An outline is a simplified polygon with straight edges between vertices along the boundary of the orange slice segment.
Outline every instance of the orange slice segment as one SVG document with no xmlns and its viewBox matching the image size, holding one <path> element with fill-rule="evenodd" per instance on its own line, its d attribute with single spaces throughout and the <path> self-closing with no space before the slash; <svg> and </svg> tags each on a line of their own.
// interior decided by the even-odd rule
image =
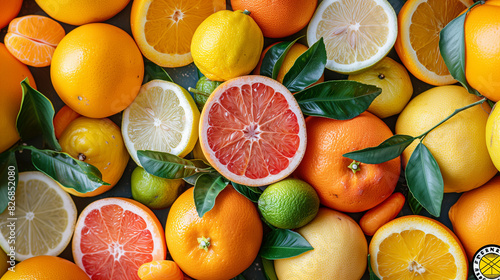
<svg viewBox="0 0 500 280">
<path fill-rule="evenodd" d="M 192 0 L 183 1 L 169 0 L 138 0 L 133 3 L 131 14 L 131 27 L 134 38 L 144 56 L 153 62 L 163 67 L 181 67 L 193 62 L 190 51 L 191 40 L 195 30 L 202 21 L 210 15 L 219 10 L 225 9 L 227 3 L 223 0 L 210 0 L 206 1 Z"/>
<path fill-rule="evenodd" d="M 431 280 L 438 279 L 445 280 L 466 279 L 468 270 L 467 258 L 464 249 L 456 236 L 447 227 L 432 219 L 421 216 L 405 216 L 387 223 L 376 232 L 371 241 L 369 249 L 373 271 L 383 280 L 399 280 L 422 279 Z"/>
<path fill-rule="evenodd" d="M 434 85 L 443 85 L 452 84 L 456 82 L 449 72 L 441 56 L 439 48 L 439 32 L 452 20 L 474 2 L 471 0 L 408 0 L 398 14 L 398 36 L 396 41 L 395 48 L 401 60 L 407 69 L 417 78 L 427 83 Z"/>
<path fill-rule="evenodd" d="M 8 30 L 4 40 L 6 46 L 10 53 L 23 63 L 30 66 L 37 67 L 42 67 L 50 65 L 55 48 L 65 35 L 63 27 L 57 22 L 45 16 L 31 15 L 14 19 L 10 22 Z"/>
</svg>

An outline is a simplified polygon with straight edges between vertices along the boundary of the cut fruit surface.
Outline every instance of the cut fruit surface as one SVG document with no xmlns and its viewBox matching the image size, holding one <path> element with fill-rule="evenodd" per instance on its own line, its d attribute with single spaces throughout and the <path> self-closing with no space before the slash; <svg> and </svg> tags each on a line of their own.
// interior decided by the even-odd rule
<svg viewBox="0 0 500 280">
<path fill-rule="evenodd" d="M 158 260 L 164 260 L 166 256 L 166 246 L 163 228 L 153 212 L 143 205 L 133 200 L 122 198 L 105 198 L 91 203 L 82 211 L 76 225 L 72 246 L 74 262 L 86 272 L 92 280 L 109 279 L 117 280 L 126 279 L 139 279 L 137 272 L 140 266 L 145 263 Z"/>
<path fill-rule="evenodd" d="M 310 47 L 322 37 L 323 37 L 327 53 L 327 61 L 326 68 L 338 72 L 347 74 L 361 71 L 373 65 L 386 56 L 395 43 L 397 34 L 397 20 L 395 12 L 391 5 L 385 0 L 324 0 L 318 7 L 309 24 L 307 31 L 307 39 Z"/>
<path fill-rule="evenodd" d="M 23 172 L 19 173 L 19 179 L 17 189 L 15 193 L 15 210 L 6 209 L 0 216 L 0 244 L 4 251 L 9 252 L 12 245 L 12 240 L 15 240 L 15 256 L 16 260 L 21 261 L 35 256 L 46 255 L 56 256 L 62 253 L 71 240 L 77 216 L 77 212 L 75 204 L 69 194 L 64 191 L 56 181 L 42 173 L 37 172 Z M 10 238 L 13 222 L 15 229 L 15 239 Z"/>
<path fill-rule="evenodd" d="M 235 182 L 251 186 L 263 186 L 282 179 L 289 175 L 298 165 L 304 154 L 306 145 L 306 138 L 305 121 L 295 98 L 284 86 L 275 80 L 266 77 L 255 75 L 237 77 L 228 81 L 219 86 L 211 95 L 206 103 L 200 119 L 200 143 L 205 156 L 212 166 L 228 179 Z"/>
<path fill-rule="evenodd" d="M 405 216 L 387 223 L 376 232 L 370 243 L 369 252 L 371 256 L 371 265 L 375 273 L 383 280 L 424 279 L 428 280 L 441 279 L 467 279 L 468 265 L 464 249 L 456 236 L 447 227 L 432 219 L 421 216 Z"/>
<path fill-rule="evenodd" d="M 434 85 L 445 85 L 457 82 L 451 75 L 441 56 L 439 48 L 439 33 L 449 22 L 455 18 L 469 6 L 474 2 L 471 0 L 408 0 L 398 14 L 398 37 L 395 44 L 395 48 L 401 60 L 407 69 L 417 78 L 427 83 Z"/>
<path fill-rule="evenodd" d="M 210 0 L 206 1 L 190 0 L 186 1 L 166 0 L 137 0 L 133 2 L 131 14 L 131 27 L 134 38 L 145 57 L 157 64 L 163 67 L 179 67 L 187 65 L 193 61 L 190 50 L 191 40 L 196 29 L 204 19 L 215 12 L 226 8 L 226 2 L 223 0 Z"/>
<path fill-rule="evenodd" d="M 194 147 L 198 138 L 198 134 L 199 112 L 193 99 L 187 91 L 178 85 L 170 82 L 159 80 L 154 80 L 147 83 L 142 86 L 138 95 L 132 104 L 123 112 L 122 125 L 122 133 L 125 144 L 133 160 L 140 166 L 142 166 L 139 161 L 137 155 L 137 150 L 150 150 L 169 153 L 183 157 L 189 153 Z"/>
</svg>

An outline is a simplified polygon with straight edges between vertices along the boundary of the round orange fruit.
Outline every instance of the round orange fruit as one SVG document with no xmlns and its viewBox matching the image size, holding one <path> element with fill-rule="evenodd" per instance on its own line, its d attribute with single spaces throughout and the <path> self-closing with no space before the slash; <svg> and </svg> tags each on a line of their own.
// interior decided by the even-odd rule
<svg viewBox="0 0 500 280">
<path fill-rule="evenodd" d="M 305 155 L 294 174 L 299 178 L 311 184 L 316 190 L 323 205 L 344 212 L 359 212 L 367 210 L 377 205 L 392 194 L 399 178 L 400 172 L 400 157 L 378 164 L 367 164 L 356 162 L 342 155 L 346 153 L 369 147 L 376 146 L 393 135 L 388 126 L 379 118 L 369 112 L 365 112 L 351 120 L 336 120 L 318 117 L 307 117 L 306 124 L 308 141 Z"/>
<path fill-rule="evenodd" d="M 11 20 L 15 18 L 18 14 L 22 6 L 23 0 L 0 0 L 0 5 L 2 8 L 2 13 L 0 13 L 0 29 L 2 29 L 8 25 Z"/>
<path fill-rule="evenodd" d="M 0 279 L 5 280 L 26 280 L 30 279 L 43 280 L 66 280 L 70 279 L 75 280 L 91 280 L 83 270 L 73 263 L 60 257 L 50 256 L 37 256 L 25 260 L 15 265 L 15 271 L 9 271 Z"/>
<path fill-rule="evenodd" d="M 169 211 L 165 227 L 166 238 L 168 249 L 173 259 L 185 273 L 194 278 L 200 280 L 230 279 L 237 276 L 252 264 L 257 255 L 261 244 L 263 233 L 263 227 L 257 210 L 254 204 L 228 185 L 217 197 L 214 208 L 207 212 L 200 218 L 196 210 L 193 197 L 193 188 L 188 189 L 175 201 Z"/>
<path fill-rule="evenodd" d="M 54 117 L 53 123 L 54 127 L 55 134 L 57 139 L 59 139 L 65 129 L 72 121 L 81 116 L 81 115 L 72 110 L 69 106 L 65 105 L 58 111 Z"/>
</svg>

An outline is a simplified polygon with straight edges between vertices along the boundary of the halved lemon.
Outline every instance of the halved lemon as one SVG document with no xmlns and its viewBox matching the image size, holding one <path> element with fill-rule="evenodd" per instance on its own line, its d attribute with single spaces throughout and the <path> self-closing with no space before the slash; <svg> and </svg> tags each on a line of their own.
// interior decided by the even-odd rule
<svg viewBox="0 0 500 280">
<path fill-rule="evenodd" d="M 10 246 L 15 247 L 15 257 L 19 262 L 35 256 L 46 255 L 56 256 L 62 253 L 69 243 L 72 237 L 77 217 L 77 209 L 70 195 L 64 191 L 56 181 L 41 172 L 34 171 L 32 172 L 23 172 L 19 173 L 19 179 L 13 202 L 10 209 L 6 209 L 0 216 L 0 245 L 6 252 L 10 252 Z"/>
<path fill-rule="evenodd" d="M 198 138 L 198 126 L 200 114 L 192 97 L 185 89 L 174 83 L 161 80 L 153 80 L 143 85 L 140 90 L 138 95 L 132 104 L 124 110 L 122 121 L 122 134 L 124 142 L 133 160 L 141 167 L 137 154 L 137 150 L 150 150 L 169 153 L 183 157 L 189 153 L 194 147 Z"/>
<path fill-rule="evenodd" d="M 386 56 L 393 46 L 397 36 L 397 18 L 394 9 L 386 0 L 324 0 L 318 7 L 309 24 L 307 31 L 307 40 L 310 47 L 322 37 L 323 37 L 327 52 L 327 61 L 326 68 L 337 72 L 346 74 L 358 72 L 373 65 Z"/>
<path fill-rule="evenodd" d="M 373 270 L 381 280 L 401 280 L 405 279 L 448 280 L 467 279 L 468 267 L 466 254 L 461 244 L 452 231 L 437 221 L 426 217 L 413 215 L 401 217 L 386 224 L 377 231 L 370 242 L 369 251 L 371 258 L 371 265 Z"/>
</svg>

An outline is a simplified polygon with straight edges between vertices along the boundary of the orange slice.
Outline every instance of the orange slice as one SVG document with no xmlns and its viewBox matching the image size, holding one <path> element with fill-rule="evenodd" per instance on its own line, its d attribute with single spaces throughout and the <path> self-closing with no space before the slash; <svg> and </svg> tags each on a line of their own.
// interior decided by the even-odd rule
<svg viewBox="0 0 500 280">
<path fill-rule="evenodd" d="M 381 227 L 375 234 L 370 242 L 369 251 L 371 258 L 371 265 L 373 270 L 381 280 L 408 280 L 412 279 L 441 280 L 467 279 L 468 267 L 466 254 L 457 237 L 447 227 L 432 219 L 417 215 L 413 216 L 405 216 L 394 220 Z"/>
<path fill-rule="evenodd" d="M 263 186 L 287 177 L 299 164 L 304 154 L 306 146 L 306 137 L 305 122 L 297 102 L 291 93 L 281 84 L 275 80 L 263 76 L 252 75 L 240 77 L 227 81 L 216 88 L 207 101 L 200 119 L 200 142 L 204 155 L 213 167 L 229 180 L 250 186 Z"/>
<path fill-rule="evenodd" d="M 133 200 L 122 198 L 106 198 L 95 201 L 87 206 L 80 215 L 76 225 L 72 246 L 74 262 L 86 272 L 92 280 L 103 279 L 119 280 L 124 279 L 134 279 L 139 280 L 138 270 L 141 265 L 148 262 L 166 259 L 166 246 L 163 228 L 153 212 L 143 205 Z"/>
<path fill-rule="evenodd" d="M 449 72 L 441 56 L 439 48 L 439 32 L 452 20 L 474 2 L 471 0 L 409 0 L 403 6 L 398 15 L 398 36 L 395 44 L 395 48 L 401 60 L 407 69 L 417 78 L 429 84 L 436 85 L 443 85 L 452 84 L 456 82 Z"/>
<path fill-rule="evenodd" d="M 137 0 L 133 2 L 131 14 L 131 27 L 134 38 L 144 56 L 153 62 L 163 67 L 179 67 L 187 65 L 193 61 L 190 50 L 191 40 L 195 30 L 205 18 L 217 11 L 225 9 L 227 3 L 223 0 L 208 0 L 204 1 L 194 0 L 179 1 L 175 0 Z"/>
<path fill-rule="evenodd" d="M 45 16 L 32 15 L 16 18 L 10 22 L 7 33 L 4 40 L 5 45 L 11 54 L 26 65 L 37 67 L 42 67 L 50 65 L 55 48 L 65 35 L 65 31 L 59 23 Z"/>
</svg>

